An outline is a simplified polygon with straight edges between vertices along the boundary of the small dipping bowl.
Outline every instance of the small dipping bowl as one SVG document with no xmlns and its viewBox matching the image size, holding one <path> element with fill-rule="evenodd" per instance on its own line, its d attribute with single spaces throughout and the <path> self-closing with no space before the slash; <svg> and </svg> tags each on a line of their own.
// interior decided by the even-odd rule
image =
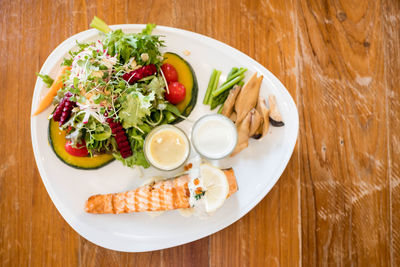
<svg viewBox="0 0 400 267">
<path fill-rule="evenodd" d="M 193 146 L 198 153 L 203 157 L 213 160 L 217 159 L 221 159 L 231 154 L 236 146 L 238 136 L 236 127 L 232 121 L 226 117 L 220 114 L 209 114 L 211 115 L 206 115 L 197 120 L 192 128 L 191 139 Z"/>
<path fill-rule="evenodd" d="M 147 136 L 144 143 L 144 151 L 147 161 L 155 168 L 166 171 L 173 170 L 183 165 L 187 159 L 190 153 L 190 144 L 187 136 L 182 130 L 174 126 L 165 124 L 154 128 Z"/>
</svg>

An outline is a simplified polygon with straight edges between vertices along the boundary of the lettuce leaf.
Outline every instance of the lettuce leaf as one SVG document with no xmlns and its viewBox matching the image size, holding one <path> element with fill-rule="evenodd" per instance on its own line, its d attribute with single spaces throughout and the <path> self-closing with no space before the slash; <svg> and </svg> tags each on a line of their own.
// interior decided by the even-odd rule
<svg viewBox="0 0 400 267">
<path fill-rule="evenodd" d="M 160 76 L 158 77 L 154 77 L 148 85 L 148 88 L 156 95 L 157 99 L 164 99 L 165 83 L 162 77 Z"/>
<path fill-rule="evenodd" d="M 146 159 L 143 151 L 134 151 L 132 156 L 131 156 L 127 158 L 122 158 L 122 156 L 118 153 L 114 153 L 113 155 L 115 158 L 123 163 L 123 165 L 130 167 L 134 167 L 137 165 L 142 166 L 145 168 L 151 167 L 150 166 Z"/>
<path fill-rule="evenodd" d="M 152 92 L 146 96 L 138 92 L 131 92 L 126 98 L 126 100 L 122 104 L 122 108 L 118 115 L 122 120 L 122 126 L 126 129 L 140 125 L 144 122 L 141 121 L 148 115 L 150 115 L 150 109 L 152 105 L 152 101 L 156 98 L 154 92 Z"/>
</svg>

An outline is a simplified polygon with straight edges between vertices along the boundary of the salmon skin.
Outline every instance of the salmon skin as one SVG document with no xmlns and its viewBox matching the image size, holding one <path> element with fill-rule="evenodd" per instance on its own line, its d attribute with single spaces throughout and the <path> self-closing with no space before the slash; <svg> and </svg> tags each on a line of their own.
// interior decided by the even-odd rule
<svg viewBox="0 0 400 267">
<path fill-rule="evenodd" d="M 187 174 L 173 179 L 160 181 L 152 184 L 139 187 L 137 189 L 119 193 L 96 195 L 92 196 L 87 200 L 85 210 L 89 213 L 101 214 L 110 213 L 117 214 L 124 213 L 150 211 L 162 211 L 186 208 L 190 208 L 190 193 L 188 185 L 190 178 Z M 227 178 L 229 186 L 229 190 L 228 197 L 237 191 L 237 185 L 235 175 L 233 169 L 229 169 L 223 170 Z"/>
</svg>

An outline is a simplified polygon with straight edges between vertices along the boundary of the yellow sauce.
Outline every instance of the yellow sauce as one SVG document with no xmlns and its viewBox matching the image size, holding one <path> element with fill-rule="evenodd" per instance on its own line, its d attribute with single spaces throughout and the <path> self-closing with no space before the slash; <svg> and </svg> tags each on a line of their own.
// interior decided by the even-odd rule
<svg viewBox="0 0 400 267">
<path fill-rule="evenodd" d="M 189 148 L 188 141 L 185 135 L 179 130 L 171 126 L 172 127 L 167 127 L 157 130 L 153 133 L 150 133 L 149 139 L 146 145 L 146 150 L 145 148 L 146 155 L 150 163 L 154 166 L 158 168 L 166 170 L 170 170 L 178 167 L 183 164 L 187 157 L 189 152 Z"/>
</svg>

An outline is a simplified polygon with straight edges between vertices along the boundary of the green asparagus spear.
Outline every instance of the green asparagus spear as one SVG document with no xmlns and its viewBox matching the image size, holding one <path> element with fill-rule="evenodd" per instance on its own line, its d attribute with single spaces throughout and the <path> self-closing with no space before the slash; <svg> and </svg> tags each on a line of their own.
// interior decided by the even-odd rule
<svg viewBox="0 0 400 267">
<path fill-rule="evenodd" d="M 218 110 L 218 114 L 221 114 L 224 106 L 224 103 L 223 103 Z"/>
<path fill-rule="evenodd" d="M 243 73 L 242 75 L 238 76 L 224 85 L 223 85 L 216 90 L 212 92 L 212 97 L 215 97 L 221 94 L 225 91 L 229 89 L 234 85 L 241 81 L 245 77 Z"/>
<path fill-rule="evenodd" d="M 240 68 L 240 69 L 230 76 L 229 75 L 227 79 L 221 86 L 221 87 L 223 86 L 235 78 L 243 74 L 248 70 L 244 68 Z"/>
<path fill-rule="evenodd" d="M 212 90 L 208 100 L 208 103 L 207 104 L 211 105 L 213 98 L 213 92 L 217 90 L 218 85 L 221 73 L 221 71 L 217 71 L 217 74 L 215 78 L 215 82 L 214 82 Z"/>
<path fill-rule="evenodd" d="M 209 99 L 212 92 L 213 85 L 217 72 L 214 68 L 212 72 L 212 73 L 210 77 L 210 78 L 206 92 L 203 102 L 203 104 L 207 104 L 208 103 L 208 99 Z"/>
<path fill-rule="evenodd" d="M 215 109 L 218 105 L 223 104 L 227 98 L 229 94 L 230 90 L 227 90 L 225 91 L 221 94 L 217 96 L 212 98 L 212 100 L 210 104 L 211 106 L 211 110 Z"/>
<path fill-rule="evenodd" d="M 227 80 L 228 81 L 232 75 L 234 75 L 239 69 L 235 67 L 233 67 L 228 74 L 226 81 Z"/>
</svg>

